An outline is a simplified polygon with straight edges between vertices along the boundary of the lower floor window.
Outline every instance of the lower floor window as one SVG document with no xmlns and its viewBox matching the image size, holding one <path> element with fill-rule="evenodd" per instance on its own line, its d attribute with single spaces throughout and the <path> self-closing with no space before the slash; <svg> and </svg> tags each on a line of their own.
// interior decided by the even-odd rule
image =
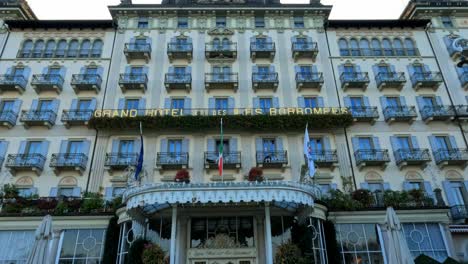
<svg viewBox="0 0 468 264">
<path fill-rule="evenodd" d="M 337 240 L 340 252 L 341 263 L 345 264 L 352 263 L 384 264 L 381 248 L 379 240 L 379 235 L 375 224 L 337 224 L 336 227 Z"/>
<path fill-rule="evenodd" d="M 104 247 L 105 233 L 105 229 L 72 229 L 63 231 L 61 240 L 62 240 L 59 260 L 59 264 L 72 264 L 77 263 L 96 264 L 101 263 Z"/>
<path fill-rule="evenodd" d="M 439 224 L 431 223 L 420 223 L 416 224 L 410 223 L 412 224 L 403 224 L 403 228 L 407 243 L 410 250 L 414 258 L 415 258 L 422 254 L 426 255 L 440 262 L 444 262 L 448 255 L 442 233 Z"/>
<path fill-rule="evenodd" d="M 215 247 L 218 241 L 223 240 L 234 247 L 254 247 L 254 236 L 253 217 L 215 217 L 211 218 L 191 218 L 191 248 L 211 248 Z"/>
<path fill-rule="evenodd" d="M 35 240 L 35 233 L 32 229 L 31 231 L 0 231 L 0 245 L 2 245 L 0 248 L 0 264 L 8 264 L 12 263 L 19 264 L 25 263 L 31 250 Z"/>
</svg>

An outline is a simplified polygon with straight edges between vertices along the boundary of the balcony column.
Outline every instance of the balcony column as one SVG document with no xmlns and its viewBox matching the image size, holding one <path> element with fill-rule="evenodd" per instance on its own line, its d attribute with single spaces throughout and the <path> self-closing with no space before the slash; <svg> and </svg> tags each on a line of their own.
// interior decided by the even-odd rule
<svg viewBox="0 0 468 264">
<path fill-rule="evenodd" d="M 171 231 L 170 251 L 170 264 L 176 264 L 176 243 L 177 219 L 177 205 L 174 205 L 172 209 Z"/>
<path fill-rule="evenodd" d="M 265 261 L 266 259 L 266 264 L 273 264 L 272 239 L 271 227 L 271 223 L 270 208 L 268 202 L 265 206 L 265 252 L 266 256 Z"/>
</svg>

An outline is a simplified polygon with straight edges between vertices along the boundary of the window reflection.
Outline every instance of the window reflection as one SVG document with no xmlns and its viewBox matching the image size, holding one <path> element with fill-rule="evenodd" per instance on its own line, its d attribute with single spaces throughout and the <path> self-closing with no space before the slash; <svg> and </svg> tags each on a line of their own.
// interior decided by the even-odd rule
<svg viewBox="0 0 468 264">
<path fill-rule="evenodd" d="M 191 218 L 191 248 L 217 248 L 222 244 L 228 247 L 254 247 L 253 217 L 221 217 L 217 218 Z"/>
<path fill-rule="evenodd" d="M 342 263 L 351 264 L 382 264 L 384 263 L 376 227 L 374 224 L 337 224 L 336 227 L 337 240 L 340 250 Z"/>
</svg>

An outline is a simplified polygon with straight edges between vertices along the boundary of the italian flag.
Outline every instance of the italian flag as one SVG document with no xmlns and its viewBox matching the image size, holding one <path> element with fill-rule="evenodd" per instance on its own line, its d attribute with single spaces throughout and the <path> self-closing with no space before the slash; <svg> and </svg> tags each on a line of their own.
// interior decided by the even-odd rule
<svg viewBox="0 0 468 264">
<path fill-rule="evenodd" d="M 221 121 L 220 125 L 221 129 L 221 135 L 220 140 L 219 151 L 218 164 L 219 176 L 222 176 L 223 174 L 223 144 L 224 146 L 223 139 L 223 127 L 222 118 Z"/>
</svg>

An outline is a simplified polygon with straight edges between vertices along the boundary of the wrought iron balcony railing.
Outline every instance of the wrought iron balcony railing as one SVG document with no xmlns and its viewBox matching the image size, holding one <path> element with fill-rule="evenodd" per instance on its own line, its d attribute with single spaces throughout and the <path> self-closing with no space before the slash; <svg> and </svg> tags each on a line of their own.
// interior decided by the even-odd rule
<svg viewBox="0 0 468 264">
<path fill-rule="evenodd" d="M 444 164 L 451 165 L 460 165 L 465 166 L 468 162 L 468 150 L 466 149 L 457 149 L 453 148 L 455 149 L 442 149 L 434 150 L 433 153 L 436 163 L 436 164 L 440 165 Z"/>
<path fill-rule="evenodd" d="M 168 43 L 168 52 L 191 52 L 193 51 L 193 47 L 192 43 L 185 43 L 172 42 Z"/>
<path fill-rule="evenodd" d="M 256 154 L 256 162 L 258 167 L 283 167 L 287 165 L 288 163 L 287 151 L 257 151 Z"/>
<path fill-rule="evenodd" d="M 120 74 L 119 83 L 120 88 L 125 92 L 127 90 L 136 90 L 141 89 L 142 91 L 146 91 L 148 82 L 148 78 L 146 74 Z"/>
<path fill-rule="evenodd" d="M 92 110 L 85 110 L 72 109 L 68 110 L 63 110 L 61 121 L 65 123 L 84 123 L 90 120 L 92 116 L 94 111 Z"/>
<path fill-rule="evenodd" d="M 457 117 L 460 118 L 464 119 L 468 118 L 468 105 L 458 105 L 454 106 L 454 109 Z"/>
<path fill-rule="evenodd" d="M 97 58 L 101 57 L 102 51 L 101 49 L 66 49 L 44 50 L 37 51 L 31 50 L 25 50 L 23 49 L 18 51 L 17 58 Z"/>
<path fill-rule="evenodd" d="M 308 41 L 310 42 L 293 42 L 292 45 L 292 55 L 295 61 L 299 58 L 310 58 L 315 59 L 318 53 L 318 46 L 316 42 L 312 42 Z"/>
<path fill-rule="evenodd" d="M 31 84 L 38 93 L 42 91 L 43 90 L 56 90 L 57 92 L 61 92 L 63 88 L 64 80 L 62 76 L 58 74 L 35 74 L 32 79 Z"/>
<path fill-rule="evenodd" d="M 402 72 L 391 72 L 385 73 L 381 72 L 377 74 L 375 78 L 377 86 L 380 88 L 388 87 L 392 88 L 393 87 L 401 88 L 406 82 L 405 74 Z"/>
<path fill-rule="evenodd" d="M 209 43 L 205 44 L 205 55 L 208 60 L 212 59 L 214 60 L 218 59 L 222 60 L 231 59 L 235 59 L 237 56 L 237 43 L 231 42 L 227 43 Z"/>
<path fill-rule="evenodd" d="M 72 77 L 71 84 L 75 89 L 76 90 L 95 90 L 99 91 L 101 89 L 102 79 L 100 75 L 96 74 L 73 74 Z"/>
<path fill-rule="evenodd" d="M 388 155 L 388 150 L 384 149 L 362 149 L 355 151 L 354 154 L 356 160 L 356 164 L 359 166 L 368 166 L 383 165 L 389 162 L 390 160 L 389 153 Z"/>
<path fill-rule="evenodd" d="M 55 123 L 56 118 L 57 114 L 52 110 L 23 110 L 20 117 L 20 121 L 28 125 L 44 125 L 53 126 Z"/>
<path fill-rule="evenodd" d="M 230 151 L 232 152 L 223 152 L 223 167 L 228 169 L 239 168 L 241 167 L 241 152 L 238 151 L 234 152 Z M 204 160 L 205 168 L 218 168 L 218 163 L 219 153 L 217 152 L 205 152 L 204 155 Z"/>
<path fill-rule="evenodd" d="M 422 88 L 430 88 L 437 89 L 439 85 L 443 82 L 442 75 L 440 72 L 426 72 L 422 73 L 414 73 L 411 75 L 411 79 L 413 87 L 413 88 L 417 89 Z"/>
<path fill-rule="evenodd" d="M 81 170 L 85 170 L 88 161 L 88 157 L 86 154 L 80 153 L 56 153 L 51 155 L 50 167 L 57 168 L 78 168 Z"/>
<path fill-rule="evenodd" d="M 296 82 L 311 83 L 322 83 L 324 82 L 323 73 L 315 72 L 309 73 L 301 72 L 297 72 L 296 75 Z"/>
<path fill-rule="evenodd" d="M 250 48 L 251 52 L 270 52 L 275 51 L 275 43 L 271 42 L 253 42 L 250 44 Z"/>
<path fill-rule="evenodd" d="M 10 75 L 0 75 L 0 92 L 7 91 L 12 91 L 17 90 L 23 93 L 26 88 L 27 84 L 27 79 L 23 76 L 14 75 L 8 74 Z"/>
<path fill-rule="evenodd" d="M 311 156 L 315 163 L 316 164 L 320 167 L 333 166 L 333 164 L 338 163 L 338 158 L 337 151 L 335 150 L 320 150 L 316 151 L 312 151 Z"/>
<path fill-rule="evenodd" d="M 367 72 L 346 72 L 341 74 L 340 78 L 342 86 L 343 89 L 352 88 L 359 88 L 366 89 L 370 81 L 369 77 Z"/>
<path fill-rule="evenodd" d="M 0 123 L 1 123 L 9 127 L 13 127 L 16 123 L 18 115 L 16 112 L 12 111 L 0 111 Z"/>
<path fill-rule="evenodd" d="M 189 153 L 185 152 L 158 152 L 157 155 L 156 166 L 162 168 L 186 168 L 188 167 L 189 157 Z"/>
<path fill-rule="evenodd" d="M 415 106 L 387 106 L 383 111 L 384 117 L 387 122 L 392 120 L 397 121 L 411 121 L 417 118 L 417 114 Z"/>
<path fill-rule="evenodd" d="M 340 49 L 340 55 L 342 56 L 365 57 L 380 57 L 411 56 L 420 56 L 419 50 L 417 49 Z"/>
<path fill-rule="evenodd" d="M 152 47 L 151 49 L 151 44 L 147 43 L 126 43 L 124 48 L 124 52 L 135 53 L 151 53 Z"/>
<path fill-rule="evenodd" d="M 379 117 L 379 115 L 377 107 L 369 106 L 363 106 L 359 107 L 353 106 L 355 107 L 349 107 L 349 109 L 354 119 L 356 119 L 356 121 L 372 119 L 378 119 Z"/>
<path fill-rule="evenodd" d="M 6 167 L 10 169 L 15 171 L 17 170 L 28 169 L 42 171 L 45 163 L 46 157 L 41 154 L 34 153 L 36 154 L 11 154 L 7 156 Z"/>
<path fill-rule="evenodd" d="M 205 76 L 205 82 L 212 83 L 227 83 L 238 82 L 238 73 L 206 73 Z"/>
<path fill-rule="evenodd" d="M 455 205 L 450 208 L 451 214 L 453 220 L 457 220 L 468 219 L 468 205 Z"/>
<path fill-rule="evenodd" d="M 428 149 L 399 149 L 394 151 L 394 155 L 395 157 L 396 163 L 398 166 L 407 165 L 421 165 L 431 161 L 431 156 Z"/>
<path fill-rule="evenodd" d="M 252 81 L 255 82 L 278 82 L 278 73 L 274 72 L 271 73 L 253 73 L 252 76 Z"/>
<path fill-rule="evenodd" d="M 438 120 L 441 121 L 449 120 L 455 117 L 455 113 L 454 108 L 450 106 L 436 105 L 434 106 L 425 106 L 421 109 L 420 110 L 421 116 L 424 121 Z"/>
<path fill-rule="evenodd" d="M 106 153 L 105 164 L 105 166 L 112 168 L 118 168 L 123 169 L 130 166 L 136 166 L 138 162 L 139 155 L 140 154 L 136 153 L 116 152 L 118 153 Z"/>
</svg>

